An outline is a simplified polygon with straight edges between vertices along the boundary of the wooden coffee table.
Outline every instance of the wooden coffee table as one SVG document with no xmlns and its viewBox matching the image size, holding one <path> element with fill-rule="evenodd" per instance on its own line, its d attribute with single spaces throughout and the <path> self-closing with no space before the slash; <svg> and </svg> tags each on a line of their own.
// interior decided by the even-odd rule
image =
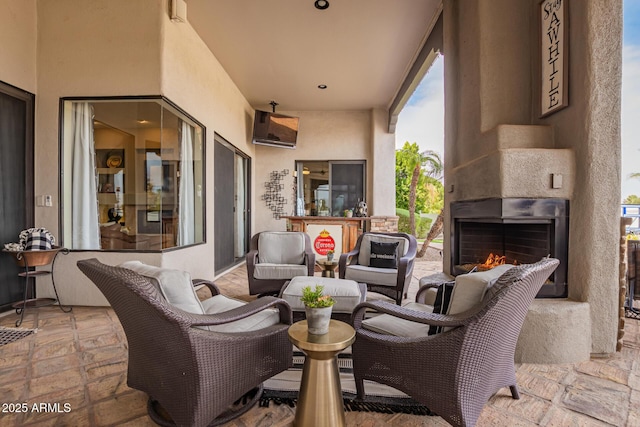
<svg viewBox="0 0 640 427">
<path fill-rule="evenodd" d="M 346 425 L 342 394 L 336 355 L 355 341 L 355 331 L 349 324 L 331 319 L 329 327 L 329 332 L 322 335 L 309 334 L 306 320 L 294 323 L 289 329 L 288 333 L 290 341 L 306 354 L 303 370 L 300 389 L 294 422 L 294 426 L 319 426 L 333 427 Z"/>
</svg>

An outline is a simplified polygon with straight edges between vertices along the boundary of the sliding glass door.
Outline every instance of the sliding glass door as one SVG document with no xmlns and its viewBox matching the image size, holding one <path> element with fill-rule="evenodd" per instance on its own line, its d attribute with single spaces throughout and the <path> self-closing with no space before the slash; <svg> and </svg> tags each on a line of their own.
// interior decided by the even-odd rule
<svg viewBox="0 0 640 427">
<path fill-rule="evenodd" d="M 0 216 L 2 220 L 0 227 L 0 239 L 3 243 L 17 242 L 20 231 L 34 225 L 33 156 L 34 141 L 33 132 L 34 95 L 0 82 Z M 10 308 L 11 304 L 23 298 L 23 279 L 18 277 L 19 269 L 11 256 L 0 256 L 0 311 Z"/>
<path fill-rule="evenodd" d="M 215 213 L 214 227 L 215 255 L 215 269 L 217 273 L 243 260 L 248 250 L 250 235 L 250 158 L 218 135 L 215 135 L 214 158 L 214 191 Z"/>
</svg>

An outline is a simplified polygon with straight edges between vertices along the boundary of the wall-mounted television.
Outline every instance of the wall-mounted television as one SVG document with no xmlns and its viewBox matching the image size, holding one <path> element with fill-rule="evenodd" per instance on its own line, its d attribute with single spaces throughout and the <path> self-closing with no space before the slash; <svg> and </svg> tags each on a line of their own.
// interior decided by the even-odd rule
<svg viewBox="0 0 640 427">
<path fill-rule="evenodd" d="M 299 122 L 299 118 L 265 111 L 256 110 L 255 114 L 253 134 L 253 143 L 257 144 L 287 148 L 295 148 L 297 140 Z"/>
</svg>

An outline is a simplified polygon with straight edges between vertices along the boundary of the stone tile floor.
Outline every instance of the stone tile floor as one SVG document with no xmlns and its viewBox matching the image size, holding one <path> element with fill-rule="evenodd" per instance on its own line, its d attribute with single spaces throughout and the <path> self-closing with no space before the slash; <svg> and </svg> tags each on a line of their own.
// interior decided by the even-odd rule
<svg viewBox="0 0 640 427">
<path fill-rule="evenodd" d="M 71 313 L 63 313 L 55 306 L 26 311 L 23 327 L 39 329 L 37 333 L 0 348 L 0 426 L 155 426 L 146 414 L 146 395 L 126 386 L 127 348 L 126 339 L 116 316 L 110 308 L 75 307 Z M 623 350 L 608 358 L 594 359 L 576 364 L 550 365 L 521 364 L 516 370 L 521 400 L 512 400 L 507 389 L 502 390 L 485 405 L 478 426 L 640 426 L 640 380 L 640 320 L 626 319 L 625 342 Z M 448 426 L 440 417 L 426 417 L 398 414 L 356 413 L 346 413 L 347 425 L 352 426 Z M 294 409 L 287 406 L 275 406 L 268 408 L 254 408 L 242 417 L 232 422 L 227 426 L 291 426 L 294 418 Z M 226 295 L 249 299 L 245 268 L 241 266 L 215 281 Z M 436 252 L 429 259 L 417 262 L 409 294 L 415 294 L 418 278 L 442 269 Z M 12 312 L 0 316 L 0 325 L 12 327 L 17 316 Z M 19 412 L 13 404 L 24 404 L 26 411 Z"/>
</svg>

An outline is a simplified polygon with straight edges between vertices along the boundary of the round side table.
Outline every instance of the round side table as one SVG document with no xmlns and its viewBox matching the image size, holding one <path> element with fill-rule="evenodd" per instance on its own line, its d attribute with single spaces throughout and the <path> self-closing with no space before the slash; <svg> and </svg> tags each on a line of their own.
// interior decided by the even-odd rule
<svg viewBox="0 0 640 427">
<path fill-rule="evenodd" d="M 321 335 L 308 334 L 307 320 L 294 323 L 288 331 L 290 341 L 306 354 L 294 422 L 294 426 L 333 427 L 346 425 L 343 401 L 336 355 L 355 341 L 355 331 L 349 324 L 331 319 L 328 333 Z"/>
<path fill-rule="evenodd" d="M 53 274 L 53 267 L 58 253 L 68 254 L 69 250 L 65 248 L 55 247 L 48 250 L 12 251 L 3 250 L 3 252 L 12 255 L 18 267 L 25 269 L 17 275 L 24 278 L 24 296 L 22 301 L 12 304 L 12 308 L 16 309 L 16 314 L 20 314 L 20 319 L 16 321 L 16 327 L 20 326 L 23 320 L 24 314 L 27 307 L 35 308 L 59 303 L 60 309 L 64 312 L 70 312 L 73 308 L 63 306 L 60 302 Z M 34 298 L 28 299 L 29 278 L 36 278 L 50 274 L 56 298 Z M 35 267 L 50 266 L 51 270 L 36 270 Z"/>
<path fill-rule="evenodd" d="M 330 261 L 325 258 L 326 259 L 320 259 L 316 261 L 317 264 L 323 268 L 322 274 L 321 272 L 322 277 L 326 277 L 335 278 L 335 268 L 338 266 L 339 262 L 334 260 Z"/>
</svg>

